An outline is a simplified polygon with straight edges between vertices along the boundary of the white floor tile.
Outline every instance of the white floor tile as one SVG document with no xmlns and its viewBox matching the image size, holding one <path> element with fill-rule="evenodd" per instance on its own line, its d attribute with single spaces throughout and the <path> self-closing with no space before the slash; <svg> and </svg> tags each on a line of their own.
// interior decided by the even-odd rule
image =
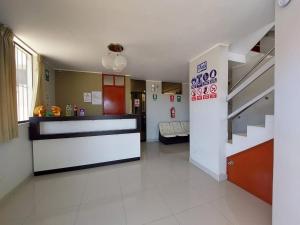
<svg viewBox="0 0 300 225">
<path fill-rule="evenodd" d="M 161 193 L 162 196 L 165 201 L 170 209 L 171 209 L 173 213 L 177 213 L 190 208 L 197 206 L 206 202 L 207 202 L 207 200 L 202 192 L 198 189 L 192 186 L 187 183 L 172 183 L 174 184 L 164 186 L 160 189 Z"/>
<path fill-rule="evenodd" d="M 212 203 L 216 210 L 217 209 L 231 221 L 235 225 L 252 225 L 256 224 L 263 225 L 272 225 L 271 217 L 272 218 L 271 206 L 268 204 L 245 192 L 234 195 L 226 196 Z"/>
<path fill-rule="evenodd" d="M 134 162 L 60 174 L 56 174 L 32 178 L 29 182 L 23 185 L 7 199 L 0 204 L 0 225 L 195 225 L 271 225 L 271 206 L 265 203 L 229 182 L 219 183 L 193 165 L 189 163 L 188 144 L 164 145 L 157 143 L 142 143 L 142 160 Z"/>
<path fill-rule="evenodd" d="M 171 215 L 170 211 L 163 201 L 160 195 L 155 191 L 144 191 L 142 192 L 136 193 L 133 195 L 129 195 L 123 199 L 124 205 L 127 218 L 127 225 L 140 225 L 162 218 Z"/>
<path fill-rule="evenodd" d="M 176 215 L 177 218 L 180 224 L 181 225 L 232 225 L 228 219 L 227 219 L 210 205 L 206 204 L 195 208 L 190 209 L 181 213 Z"/>
<path fill-rule="evenodd" d="M 35 197 L 34 195 L 35 213 L 40 214 L 57 209 L 62 209 L 76 206 L 80 205 L 83 193 L 85 189 L 87 179 L 87 175 L 70 173 L 72 175 L 62 174 L 64 175 L 57 174 L 57 176 L 52 175 L 49 179 L 43 178 L 36 181 L 34 185 L 34 189 Z"/>
<path fill-rule="evenodd" d="M 99 170 L 94 170 L 88 175 L 88 179 L 86 189 L 85 189 L 83 197 L 82 202 L 85 203 L 93 201 L 99 201 L 101 200 L 106 201 L 107 199 L 114 198 L 119 198 L 121 201 L 121 191 L 119 181 L 118 170 L 112 169 L 107 169 L 105 170 L 101 169 Z"/>
<path fill-rule="evenodd" d="M 147 190 L 154 188 L 156 184 L 154 180 L 150 174 L 150 169 L 143 165 L 134 163 L 134 164 L 129 165 L 120 169 L 119 174 L 120 181 L 122 192 L 125 195 Z"/>
<path fill-rule="evenodd" d="M 126 225 L 125 214 L 122 204 L 122 202 L 118 200 L 114 201 L 108 202 L 107 203 L 99 202 L 92 202 L 81 206 L 77 216 L 77 219 L 75 225 Z"/>
<path fill-rule="evenodd" d="M 3 225 L 21 225 L 25 220 L 27 218 L 31 215 L 34 209 L 34 186 L 32 182 L 27 182 L 19 187 L 19 188 L 9 195 L 8 198 L 1 202 L 0 209 L 0 224 Z"/>
<path fill-rule="evenodd" d="M 33 215 L 29 217 L 23 225 L 74 225 L 76 217 L 76 212 L 77 214 L 78 207 L 73 208 L 56 210 L 55 210 L 50 213 L 48 213 L 37 215 Z"/>
<path fill-rule="evenodd" d="M 179 225 L 179 224 L 175 217 L 173 216 L 165 218 L 158 220 L 157 220 L 153 222 L 148 223 L 145 225 Z"/>
</svg>

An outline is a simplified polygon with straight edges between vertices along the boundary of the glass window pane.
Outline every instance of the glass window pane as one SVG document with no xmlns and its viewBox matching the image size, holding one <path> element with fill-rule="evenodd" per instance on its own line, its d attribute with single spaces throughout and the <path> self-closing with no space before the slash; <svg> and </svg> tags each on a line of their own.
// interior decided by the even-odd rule
<svg viewBox="0 0 300 225">
<path fill-rule="evenodd" d="M 32 93 L 32 55 L 27 52 L 21 48 L 17 45 L 16 44 L 15 51 L 16 64 L 17 96 L 17 104 L 18 120 L 20 121 L 27 120 L 29 119 L 29 115 L 32 115 L 31 103 Z"/>
<path fill-rule="evenodd" d="M 103 77 L 104 81 L 103 80 L 104 85 L 114 85 L 113 76 L 108 75 L 104 75 Z"/>
<path fill-rule="evenodd" d="M 121 76 L 115 76 L 115 85 L 118 86 L 124 86 L 125 82 L 125 78 Z"/>
</svg>

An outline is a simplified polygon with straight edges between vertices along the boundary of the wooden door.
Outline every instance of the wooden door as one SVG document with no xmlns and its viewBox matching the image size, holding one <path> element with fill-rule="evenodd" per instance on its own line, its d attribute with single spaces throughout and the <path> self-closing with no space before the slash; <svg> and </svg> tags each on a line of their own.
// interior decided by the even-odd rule
<svg viewBox="0 0 300 225">
<path fill-rule="evenodd" d="M 228 180 L 270 204 L 272 204 L 272 195 L 273 187 L 272 189 L 273 179 L 273 140 L 269 141 L 227 158 L 227 168 Z"/>
<path fill-rule="evenodd" d="M 107 115 L 116 115 L 125 114 L 125 78 L 124 76 L 120 76 L 110 75 L 103 74 L 103 103 L 104 101 L 103 108 L 103 113 Z"/>
</svg>

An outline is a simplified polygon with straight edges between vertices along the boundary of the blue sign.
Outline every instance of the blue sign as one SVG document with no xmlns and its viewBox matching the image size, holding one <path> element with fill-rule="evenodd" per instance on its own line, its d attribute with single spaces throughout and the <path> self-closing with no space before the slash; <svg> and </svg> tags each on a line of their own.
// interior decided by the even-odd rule
<svg viewBox="0 0 300 225">
<path fill-rule="evenodd" d="M 202 63 L 197 65 L 197 73 L 199 73 L 206 70 L 207 68 L 207 61 L 206 61 Z"/>
<path fill-rule="evenodd" d="M 197 74 L 194 75 L 191 80 L 191 100 L 194 101 L 205 100 L 212 99 L 216 99 L 218 95 L 217 94 L 217 78 L 218 74 L 216 69 L 214 69 L 208 70 L 208 68 L 207 61 L 197 65 Z"/>
</svg>

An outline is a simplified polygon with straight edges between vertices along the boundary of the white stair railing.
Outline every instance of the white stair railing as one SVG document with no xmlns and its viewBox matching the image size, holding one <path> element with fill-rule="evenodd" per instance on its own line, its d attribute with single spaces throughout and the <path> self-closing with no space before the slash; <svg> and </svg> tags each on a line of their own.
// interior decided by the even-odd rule
<svg viewBox="0 0 300 225">
<path fill-rule="evenodd" d="M 275 47 L 274 47 L 266 53 L 254 66 L 253 64 L 253 67 L 245 74 L 230 88 L 229 92 L 230 92 L 238 86 L 243 80 L 257 68 L 269 55 L 270 57 L 270 55 L 275 49 Z"/>
<path fill-rule="evenodd" d="M 272 68 L 274 67 L 275 63 L 275 57 L 273 56 L 264 64 L 259 68 L 257 67 L 269 56 L 271 55 L 268 55 L 276 49 L 274 48 L 273 48 L 261 58 L 241 79 L 235 84 L 233 86 L 230 90 L 231 91 L 228 95 L 227 98 L 227 102 L 231 101 L 231 100 L 239 94 L 246 88 L 256 80 L 263 75 Z M 267 95 L 274 91 L 274 86 L 272 86 L 255 97 L 228 115 L 228 120 L 231 120 L 230 121 L 252 106 Z M 255 71 L 252 75 L 250 74 L 254 71 Z M 231 133 L 228 135 L 231 136 Z"/>
<path fill-rule="evenodd" d="M 273 86 L 269 88 L 265 91 L 258 95 L 254 98 L 249 101 L 245 104 L 233 112 L 229 115 L 228 114 L 228 119 L 232 119 L 236 117 L 236 116 L 240 114 L 249 108 L 261 99 L 265 97 L 265 96 L 269 94 L 273 91 L 274 91 L 274 86 Z"/>
<path fill-rule="evenodd" d="M 261 67 L 239 86 L 230 93 L 227 98 L 227 101 L 229 101 L 237 95 L 243 90 L 260 77 L 264 74 L 269 70 L 274 67 L 275 63 L 275 58 L 273 57 Z"/>
</svg>

